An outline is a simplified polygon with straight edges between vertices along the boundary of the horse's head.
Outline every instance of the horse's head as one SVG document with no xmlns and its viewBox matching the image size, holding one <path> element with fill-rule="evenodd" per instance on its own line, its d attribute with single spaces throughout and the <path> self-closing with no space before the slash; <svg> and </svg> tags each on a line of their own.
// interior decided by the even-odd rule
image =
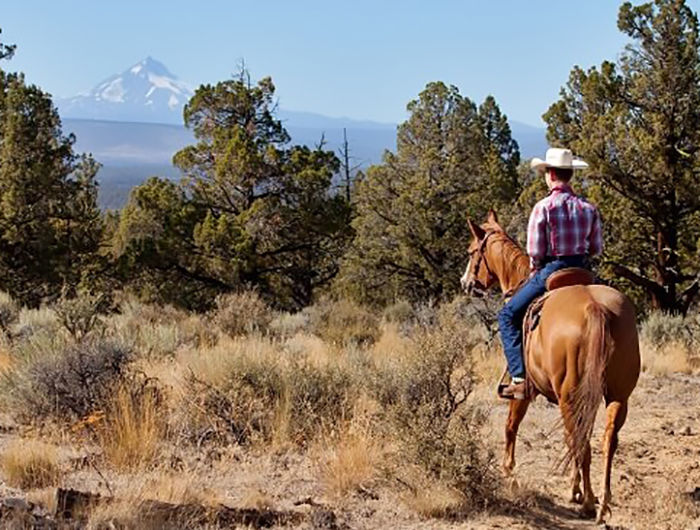
<svg viewBox="0 0 700 530">
<path fill-rule="evenodd" d="M 487 246 L 491 236 L 502 229 L 499 224 L 495 211 L 489 210 L 487 222 L 480 226 L 468 219 L 468 224 L 473 237 L 468 250 L 469 254 L 469 260 L 465 271 L 460 281 L 463 289 L 469 295 L 482 296 L 499 280 L 493 271 Z"/>
</svg>

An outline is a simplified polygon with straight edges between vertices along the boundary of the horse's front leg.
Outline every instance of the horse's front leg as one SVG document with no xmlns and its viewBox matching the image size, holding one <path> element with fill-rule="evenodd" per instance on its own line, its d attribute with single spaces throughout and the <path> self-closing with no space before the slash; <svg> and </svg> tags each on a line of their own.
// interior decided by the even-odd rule
<svg viewBox="0 0 700 530">
<path fill-rule="evenodd" d="M 512 400 L 510 403 L 509 413 L 506 425 L 505 434 L 506 443 L 505 448 L 505 454 L 503 466 L 506 476 L 510 476 L 515 468 L 515 444 L 519 426 L 527 411 L 530 401 L 526 399 L 524 400 Z"/>
</svg>

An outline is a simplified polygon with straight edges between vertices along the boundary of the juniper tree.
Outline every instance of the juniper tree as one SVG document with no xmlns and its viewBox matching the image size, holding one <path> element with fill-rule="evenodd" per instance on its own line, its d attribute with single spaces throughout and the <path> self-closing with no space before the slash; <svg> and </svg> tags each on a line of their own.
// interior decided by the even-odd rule
<svg viewBox="0 0 700 530">
<path fill-rule="evenodd" d="M 700 236 L 700 64 L 697 17 L 683 0 L 656 0 L 637 6 L 625 2 L 619 9 L 618 28 L 632 39 L 616 64 L 608 61 L 587 70 L 575 66 L 557 102 L 543 115 L 548 125 L 548 138 L 553 145 L 570 147 L 589 162 L 591 168 L 587 178 L 591 192 L 603 213 L 607 235 L 607 277 L 615 282 L 623 278 L 646 294 L 655 308 L 684 313 L 698 292 L 697 244 Z"/>
<path fill-rule="evenodd" d="M 64 285 L 75 286 L 81 282 L 97 257 L 102 229 L 96 202 L 96 187 L 95 176 L 98 166 L 89 156 L 78 157 L 73 151 L 74 136 L 62 134 L 60 119 L 49 95 L 36 86 L 27 84 L 22 74 L 0 70 L 0 288 L 9 292 L 23 303 L 36 304 L 44 297 L 57 295 Z M 0 44 L 0 55 L 10 56 L 13 48 Z"/>
<path fill-rule="evenodd" d="M 517 170 L 519 155 L 517 143 L 512 139 L 507 121 L 491 96 L 479 108 L 468 98 L 461 95 L 456 87 L 436 82 L 427 85 L 418 98 L 408 103 L 409 119 L 398 127 L 396 153 L 386 152 L 382 163 L 371 167 L 357 185 L 355 196 L 356 216 L 353 225 L 357 234 L 345 258 L 339 287 L 366 301 L 384 303 L 397 297 L 423 300 L 455 294 L 459 287 L 459 277 L 466 263 L 469 242 L 467 217 L 480 219 L 489 208 L 510 204 L 518 192 Z"/>
<path fill-rule="evenodd" d="M 347 236 L 347 204 L 342 196 L 330 194 L 331 180 L 340 165 L 333 152 L 290 144 L 290 138 L 280 121 L 275 118 L 274 85 L 268 77 L 252 86 L 245 71 L 232 79 L 199 88 L 184 110 L 185 123 L 194 133 L 196 142 L 177 153 L 173 161 L 184 173 L 184 180 L 178 185 L 154 179 L 136 190 L 123 215 L 118 233 L 118 249 L 123 270 L 126 263 L 155 296 L 199 307 L 212 302 L 214 293 L 254 286 L 275 305 L 292 308 L 308 304 L 317 289 L 327 285 L 337 272 L 337 262 Z"/>
</svg>

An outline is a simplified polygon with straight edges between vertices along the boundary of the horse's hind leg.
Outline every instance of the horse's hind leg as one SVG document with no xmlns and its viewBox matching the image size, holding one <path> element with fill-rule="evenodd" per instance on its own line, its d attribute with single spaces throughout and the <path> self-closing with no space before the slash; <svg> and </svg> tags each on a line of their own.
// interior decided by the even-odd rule
<svg viewBox="0 0 700 530">
<path fill-rule="evenodd" d="M 581 473 L 578 464 L 574 464 L 572 467 L 572 489 L 570 502 L 580 504 L 583 502 L 583 495 L 582 491 L 580 487 L 581 477 Z"/>
<path fill-rule="evenodd" d="M 509 413 L 506 425 L 505 434 L 506 441 L 505 454 L 503 465 L 505 474 L 510 477 L 515 466 L 515 444 L 519 426 L 527 411 L 530 401 L 528 400 L 512 400 L 510 403 Z"/>
<path fill-rule="evenodd" d="M 595 507 L 596 499 L 591 487 L 590 474 L 591 454 L 590 443 L 588 443 L 584 454 L 580 460 L 575 458 L 572 464 L 573 468 L 572 501 L 582 504 L 581 511 L 582 515 L 589 517 L 593 517 L 596 512 Z M 567 432 L 566 440 L 570 447 L 576 432 L 575 428 L 575 424 L 566 395 L 560 398 L 560 408 L 565 428 Z M 578 480 L 579 475 L 583 483 L 583 491 L 582 495 L 579 487 Z M 577 491 L 581 496 L 579 501 L 576 495 Z"/>
<path fill-rule="evenodd" d="M 603 498 L 597 516 L 597 523 L 602 523 L 606 514 L 610 512 L 609 504 L 611 499 L 611 476 L 612 462 L 618 443 L 618 432 L 625 422 L 627 413 L 627 400 L 623 401 L 613 401 L 608 404 L 606 411 L 607 415 L 605 431 L 603 441 L 604 472 L 602 485 L 603 489 Z"/>
</svg>

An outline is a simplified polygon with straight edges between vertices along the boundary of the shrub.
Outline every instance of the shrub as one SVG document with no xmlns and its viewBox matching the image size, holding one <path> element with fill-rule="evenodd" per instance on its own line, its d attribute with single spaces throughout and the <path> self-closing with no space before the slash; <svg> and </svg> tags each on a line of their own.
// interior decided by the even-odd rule
<svg viewBox="0 0 700 530">
<path fill-rule="evenodd" d="M 99 325 L 102 321 L 102 314 L 105 313 L 109 305 L 109 299 L 103 294 L 96 295 L 86 292 L 81 292 L 77 296 L 69 297 L 65 292 L 55 305 L 55 310 L 59 320 L 63 326 L 74 339 L 78 340 L 84 337 Z"/>
<path fill-rule="evenodd" d="M 41 488 L 56 485 L 62 475 L 55 447 L 41 442 L 29 440 L 17 440 L 9 445 L 3 452 L 0 463 L 6 482 L 11 486 L 24 489 Z"/>
<path fill-rule="evenodd" d="M 1 374 L 3 383 L 18 415 L 26 419 L 51 417 L 66 419 L 77 419 L 103 407 L 107 404 L 115 383 L 127 377 L 127 365 L 132 357 L 132 351 L 120 342 L 94 339 L 71 344 L 52 343 L 46 350 L 31 352 L 19 359 L 12 369 Z"/>
<path fill-rule="evenodd" d="M 306 310 L 310 318 L 311 330 L 328 343 L 347 346 L 352 345 L 368 346 L 372 344 L 379 336 L 379 320 L 373 313 L 351 301 L 343 299 L 336 301 L 326 300 Z"/>
<path fill-rule="evenodd" d="M 308 331 L 310 323 L 310 317 L 308 312 L 301 311 L 296 313 L 285 313 L 287 312 L 278 313 L 271 321 L 269 325 L 269 330 L 273 335 L 284 338 L 288 338 L 302 332 Z"/>
<path fill-rule="evenodd" d="M 392 359 L 378 371 L 378 376 L 370 384 L 378 400 L 384 404 L 389 418 L 389 428 L 393 430 L 402 444 L 402 458 L 415 463 L 427 474 L 428 480 L 439 482 L 462 499 L 458 509 L 464 510 L 482 507 L 492 497 L 494 481 L 490 455 L 480 438 L 479 431 L 485 420 L 485 415 L 475 408 L 465 405 L 473 386 L 471 351 L 482 339 L 481 335 L 466 323 L 448 306 L 437 312 L 435 327 L 418 329 L 415 333 L 413 346 L 404 359 Z M 450 497 L 452 503 L 456 497 L 453 493 Z"/>
<path fill-rule="evenodd" d="M 44 335 L 53 336 L 58 333 L 62 326 L 54 309 L 43 305 L 41 308 L 33 309 L 22 308 L 19 312 L 18 318 L 13 330 L 15 339 L 22 341 L 27 340 L 38 335 Z"/>
<path fill-rule="evenodd" d="M 408 323 L 415 318 L 415 314 L 413 306 L 407 300 L 400 300 L 391 305 L 387 306 L 382 313 L 383 318 L 386 322 L 395 323 L 400 325 Z"/>
<path fill-rule="evenodd" d="M 673 373 L 691 373 L 693 356 L 697 354 L 700 335 L 700 324 L 696 317 L 684 317 L 657 311 L 652 313 L 640 324 L 640 343 L 643 369 L 650 373 L 658 375 L 665 375 Z"/>
<path fill-rule="evenodd" d="M 692 343 L 697 328 L 696 324 L 692 319 L 659 311 L 654 311 L 641 323 L 640 330 L 640 340 L 648 345 L 658 347 L 673 342 L 689 345 Z"/>
<path fill-rule="evenodd" d="M 7 293 L 3 291 L 0 291 L 0 330 L 6 334 L 9 334 L 10 326 L 17 320 L 19 312 L 19 307 L 12 297 Z"/>
<path fill-rule="evenodd" d="M 245 292 L 221 295 L 216 300 L 216 306 L 212 314 L 212 322 L 230 337 L 247 334 L 254 332 L 265 332 L 272 319 L 272 314 L 270 309 L 255 291 L 245 291 Z"/>
<path fill-rule="evenodd" d="M 207 436 L 227 439 L 241 444 L 276 441 L 289 441 L 302 444 L 312 439 L 324 425 L 336 422 L 350 415 L 352 382 L 352 375 L 336 364 L 314 365 L 306 357 L 288 355 L 271 341 L 261 338 L 243 338 L 221 343 L 211 350 L 201 352 L 189 360 L 183 359 L 190 371 L 185 383 L 188 438 L 197 440 Z"/>
</svg>

